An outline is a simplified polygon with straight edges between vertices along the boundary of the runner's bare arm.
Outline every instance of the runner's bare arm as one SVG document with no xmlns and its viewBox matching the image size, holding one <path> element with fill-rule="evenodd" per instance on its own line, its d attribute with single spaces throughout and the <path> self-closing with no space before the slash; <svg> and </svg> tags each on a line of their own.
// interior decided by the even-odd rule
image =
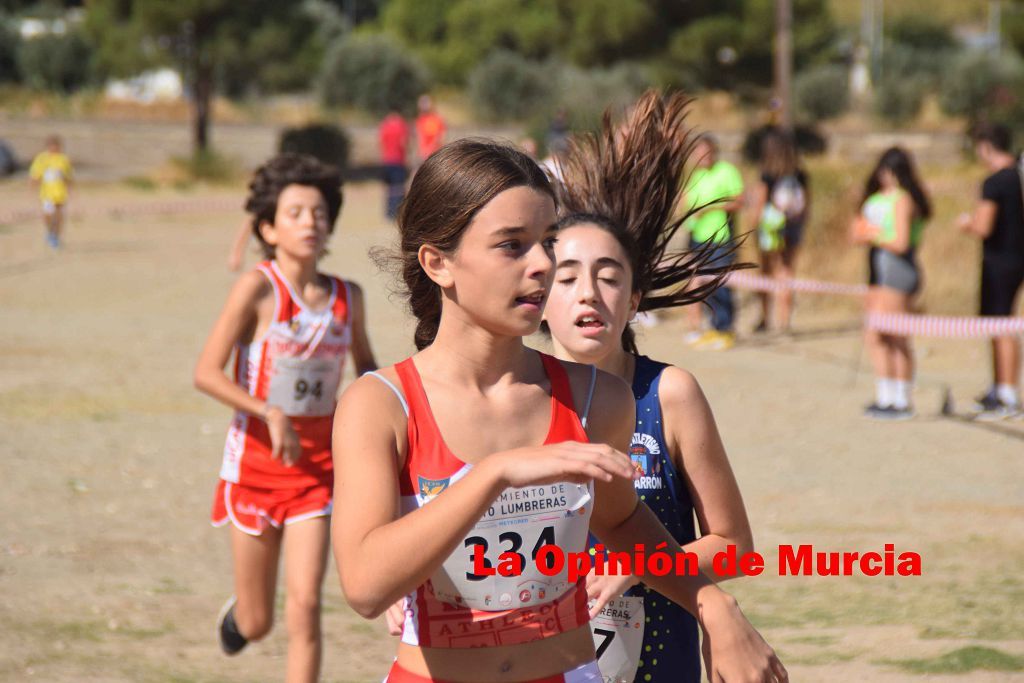
<svg viewBox="0 0 1024 683">
<path fill-rule="evenodd" d="M 994 227 L 996 218 L 998 211 L 998 205 L 992 200 L 982 199 L 977 205 L 973 215 L 968 214 L 963 217 L 960 222 L 960 227 L 963 231 L 984 239 L 990 235 Z"/>
<path fill-rule="evenodd" d="M 367 333 L 365 298 L 362 288 L 351 280 L 348 284 L 351 297 L 352 333 L 352 340 L 350 348 L 356 374 L 358 376 L 377 369 L 377 365 L 370 344 Z"/>
<path fill-rule="evenodd" d="M 756 230 L 760 223 L 762 213 L 767 202 L 768 194 L 767 185 L 759 179 L 751 191 L 751 198 L 747 215 L 747 221 L 750 230 Z"/>
<path fill-rule="evenodd" d="M 236 343 L 245 337 L 251 337 L 257 323 L 257 302 L 269 293 L 270 285 L 264 276 L 254 270 L 240 277 L 230 292 L 226 303 L 215 323 L 196 364 L 194 372 L 194 384 L 197 389 L 233 408 L 257 416 L 265 416 L 267 403 L 252 396 L 243 388 L 229 378 L 224 371 Z"/>
<path fill-rule="evenodd" d="M 351 606 L 364 617 L 375 618 L 400 598 L 415 589 L 437 571 L 498 495 L 507 487 L 568 481 L 578 482 L 631 476 L 631 468 L 625 454 L 613 454 L 606 446 L 572 443 L 517 449 L 489 455 L 477 463 L 468 474 L 428 504 L 400 518 L 399 476 L 407 450 L 407 419 L 395 395 L 376 378 L 366 377 L 356 380 L 342 395 L 335 418 L 333 442 L 335 470 L 335 513 L 332 520 L 332 538 L 342 588 Z"/>
<path fill-rule="evenodd" d="M 706 657 L 710 681 L 789 681 L 785 670 L 772 649 L 748 622 L 734 599 L 722 591 L 704 575 L 681 576 L 669 575 L 661 577 L 649 576 L 647 581 L 653 588 L 686 609 L 697 618 L 705 633 Z M 673 548 L 675 541 L 649 508 L 639 503 L 632 482 L 615 478 L 610 482 L 595 482 L 595 507 L 591 522 L 593 532 L 611 549 L 632 552 L 634 544 L 643 544 L 649 553 L 663 542 L 666 548 Z M 613 378 L 618 382 L 618 388 L 606 381 L 601 401 L 596 395 L 592 410 L 589 434 L 592 441 L 601 441 L 615 448 L 627 448 L 636 419 L 630 406 L 635 406 L 631 390 L 620 380 Z"/>
<path fill-rule="evenodd" d="M 714 554 L 734 544 L 739 554 L 753 550 L 752 534 L 740 491 L 733 473 L 710 407 L 696 379 L 687 371 L 671 366 L 663 371 L 659 387 L 659 395 L 662 411 L 662 422 L 673 463 L 685 481 L 692 497 L 701 533 L 699 539 L 684 546 L 684 550 L 698 554 L 701 569 L 710 576 Z"/>
</svg>

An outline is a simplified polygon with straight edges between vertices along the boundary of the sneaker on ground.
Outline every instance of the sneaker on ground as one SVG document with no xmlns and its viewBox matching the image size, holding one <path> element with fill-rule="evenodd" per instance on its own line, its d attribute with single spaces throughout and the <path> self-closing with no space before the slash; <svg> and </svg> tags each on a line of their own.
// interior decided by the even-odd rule
<svg viewBox="0 0 1024 683">
<path fill-rule="evenodd" d="M 234 608 L 237 601 L 236 596 L 231 596 L 223 606 L 217 620 L 217 627 L 218 637 L 222 651 L 229 656 L 237 654 L 248 644 L 248 640 L 240 633 L 234 619 Z"/>
<path fill-rule="evenodd" d="M 990 389 L 988 392 L 977 397 L 973 405 L 974 409 L 978 413 L 995 410 L 1001 407 L 1002 403 L 996 394 L 995 389 Z"/>
<path fill-rule="evenodd" d="M 872 419 L 888 419 L 891 412 L 893 410 L 891 406 L 883 406 L 877 403 L 872 403 L 864 408 L 863 413 L 864 416 Z"/>
<path fill-rule="evenodd" d="M 695 348 L 703 350 L 724 351 L 732 348 L 735 343 L 735 335 L 731 332 L 726 332 L 711 330 L 706 333 L 694 344 Z"/>
<path fill-rule="evenodd" d="M 692 346 L 696 344 L 706 333 L 698 330 L 694 330 L 686 333 L 683 337 L 683 342 L 688 345 Z"/>
<path fill-rule="evenodd" d="M 987 408 L 979 411 L 974 415 L 974 420 L 984 422 L 990 422 L 997 421 L 1018 416 L 1021 412 L 1020 406 L 1005 403 L 996 398 L 993 403 L 991 402 L 986 403 Z"/>
</svg>

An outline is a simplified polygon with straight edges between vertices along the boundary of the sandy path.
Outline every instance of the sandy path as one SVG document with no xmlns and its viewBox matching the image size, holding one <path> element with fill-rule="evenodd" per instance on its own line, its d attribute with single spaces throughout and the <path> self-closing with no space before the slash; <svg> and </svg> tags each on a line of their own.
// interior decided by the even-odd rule
<svg viewBox="0 0 1024 683">
<path fill-rule="evenodd" d="M 191 365 L 234 277 L 223 266 L 237 213 L 131 218 L 97 215 L 72 223 L 65 251 L 49 255 L 35 224 L 20 224 L 0 230 L 0 443 L 4 477 L 0 507 L 0 680 L 91 681 L 275 681 L 283 676 L 285 639 L 280 624 L 269 639 L 232 661 L 219 656 L 213 636 L 213 618 L 231 587 L 226 533 L 206 523 L 229 411 L 192 390 Z M 759 549 L 768 556 L 768 573 L 728 585 L 786 660 L 795 681 L 900 681 L 926 678 L 892 665 L 889 660 L 933 658 L 964 646 L 981 646 L 1024 657 L 1024 423 L 983 427 L 935 417 L 945 384 L 962 403 L 985 382 L 987 357 L 981 343 L 922 342 L 920 418 L 908 424 L 882 425 L 862 421 L 858 411 L 870 393 L 866 359 L 851 387 L 858 342 L 849 311 L 830 314 L 806 306 L 796 323 L 805 333 L 792 341 L 746 342 L 730 353 L 696 353 L 679 347 L 681 324 L 674 319 L 642 334 L 641 346 L 652 356 L 676 362 L 694 371 L 711 399 L 745 496 Z M 410 326 L 364 254 L 390 236 L 377 216 L 382 202 L 377 187 L 353 188 L 326 268 L 358 280 L 369 292 L 371 337 L 380 360 L 391 363 L 409 353 Z M 823 550 L 881 550 L 885 542 L 923 554 L 925 573 L 921 578 L 808 578 L 775 576 L 777 545 L 808 542 Z M 379 681 L 394 651 L 381 623 L 366 623 L 345 607 L 333 572 L 326 584 L 326 681 Z M 987 681 L 1024 680 L 1022 673 L 975 671 L 941 680 Z M 22 200 L 21 188 L 3 187 L 0 201 Z M 99 199 L 119 200 L 124 190 L 98 190 Z"/>
</svg>

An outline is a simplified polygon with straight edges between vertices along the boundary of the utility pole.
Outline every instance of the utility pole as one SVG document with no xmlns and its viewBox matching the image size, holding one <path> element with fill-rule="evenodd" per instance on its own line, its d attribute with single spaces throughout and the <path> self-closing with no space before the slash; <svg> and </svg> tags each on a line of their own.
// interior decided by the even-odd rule
<svg viewBox="0 0 1024 683">
<path fill-rule="evenodd" d="M 1001 53 L 1001 0 L 989 0 L 989 25 L 988 29 L 989 35 L 990 47 L 993 53 L 997 54 Z"/>
<path fill-rule="evenodd" d="M 775 0 L 775 33 L 773 61 L 774 83 L 774 94 L 780 109 L 780 116 L 779 123 L 785 130 L 790 131 L 793 127 L 792 84 L 793 58 L 792 27 L 792 0 Z"/>
</svg>

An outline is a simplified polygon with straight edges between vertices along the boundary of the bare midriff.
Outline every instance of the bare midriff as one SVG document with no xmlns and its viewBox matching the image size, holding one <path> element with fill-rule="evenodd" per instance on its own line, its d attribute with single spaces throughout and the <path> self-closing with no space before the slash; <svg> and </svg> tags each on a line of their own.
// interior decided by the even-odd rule
<svg viewBox="0 0 1024 683">
<path fill-rule="evenodd" d="M 520 645 L 470 648 L 424 648 L 401 643 L 398 652 L 398 664 L 409 672 L 419 675 L 459 683 L 513 683 L 538 679 L 563 673 L 595 659 L 593 640 L 588 624 L 571 631 Z"/>
</svg>

